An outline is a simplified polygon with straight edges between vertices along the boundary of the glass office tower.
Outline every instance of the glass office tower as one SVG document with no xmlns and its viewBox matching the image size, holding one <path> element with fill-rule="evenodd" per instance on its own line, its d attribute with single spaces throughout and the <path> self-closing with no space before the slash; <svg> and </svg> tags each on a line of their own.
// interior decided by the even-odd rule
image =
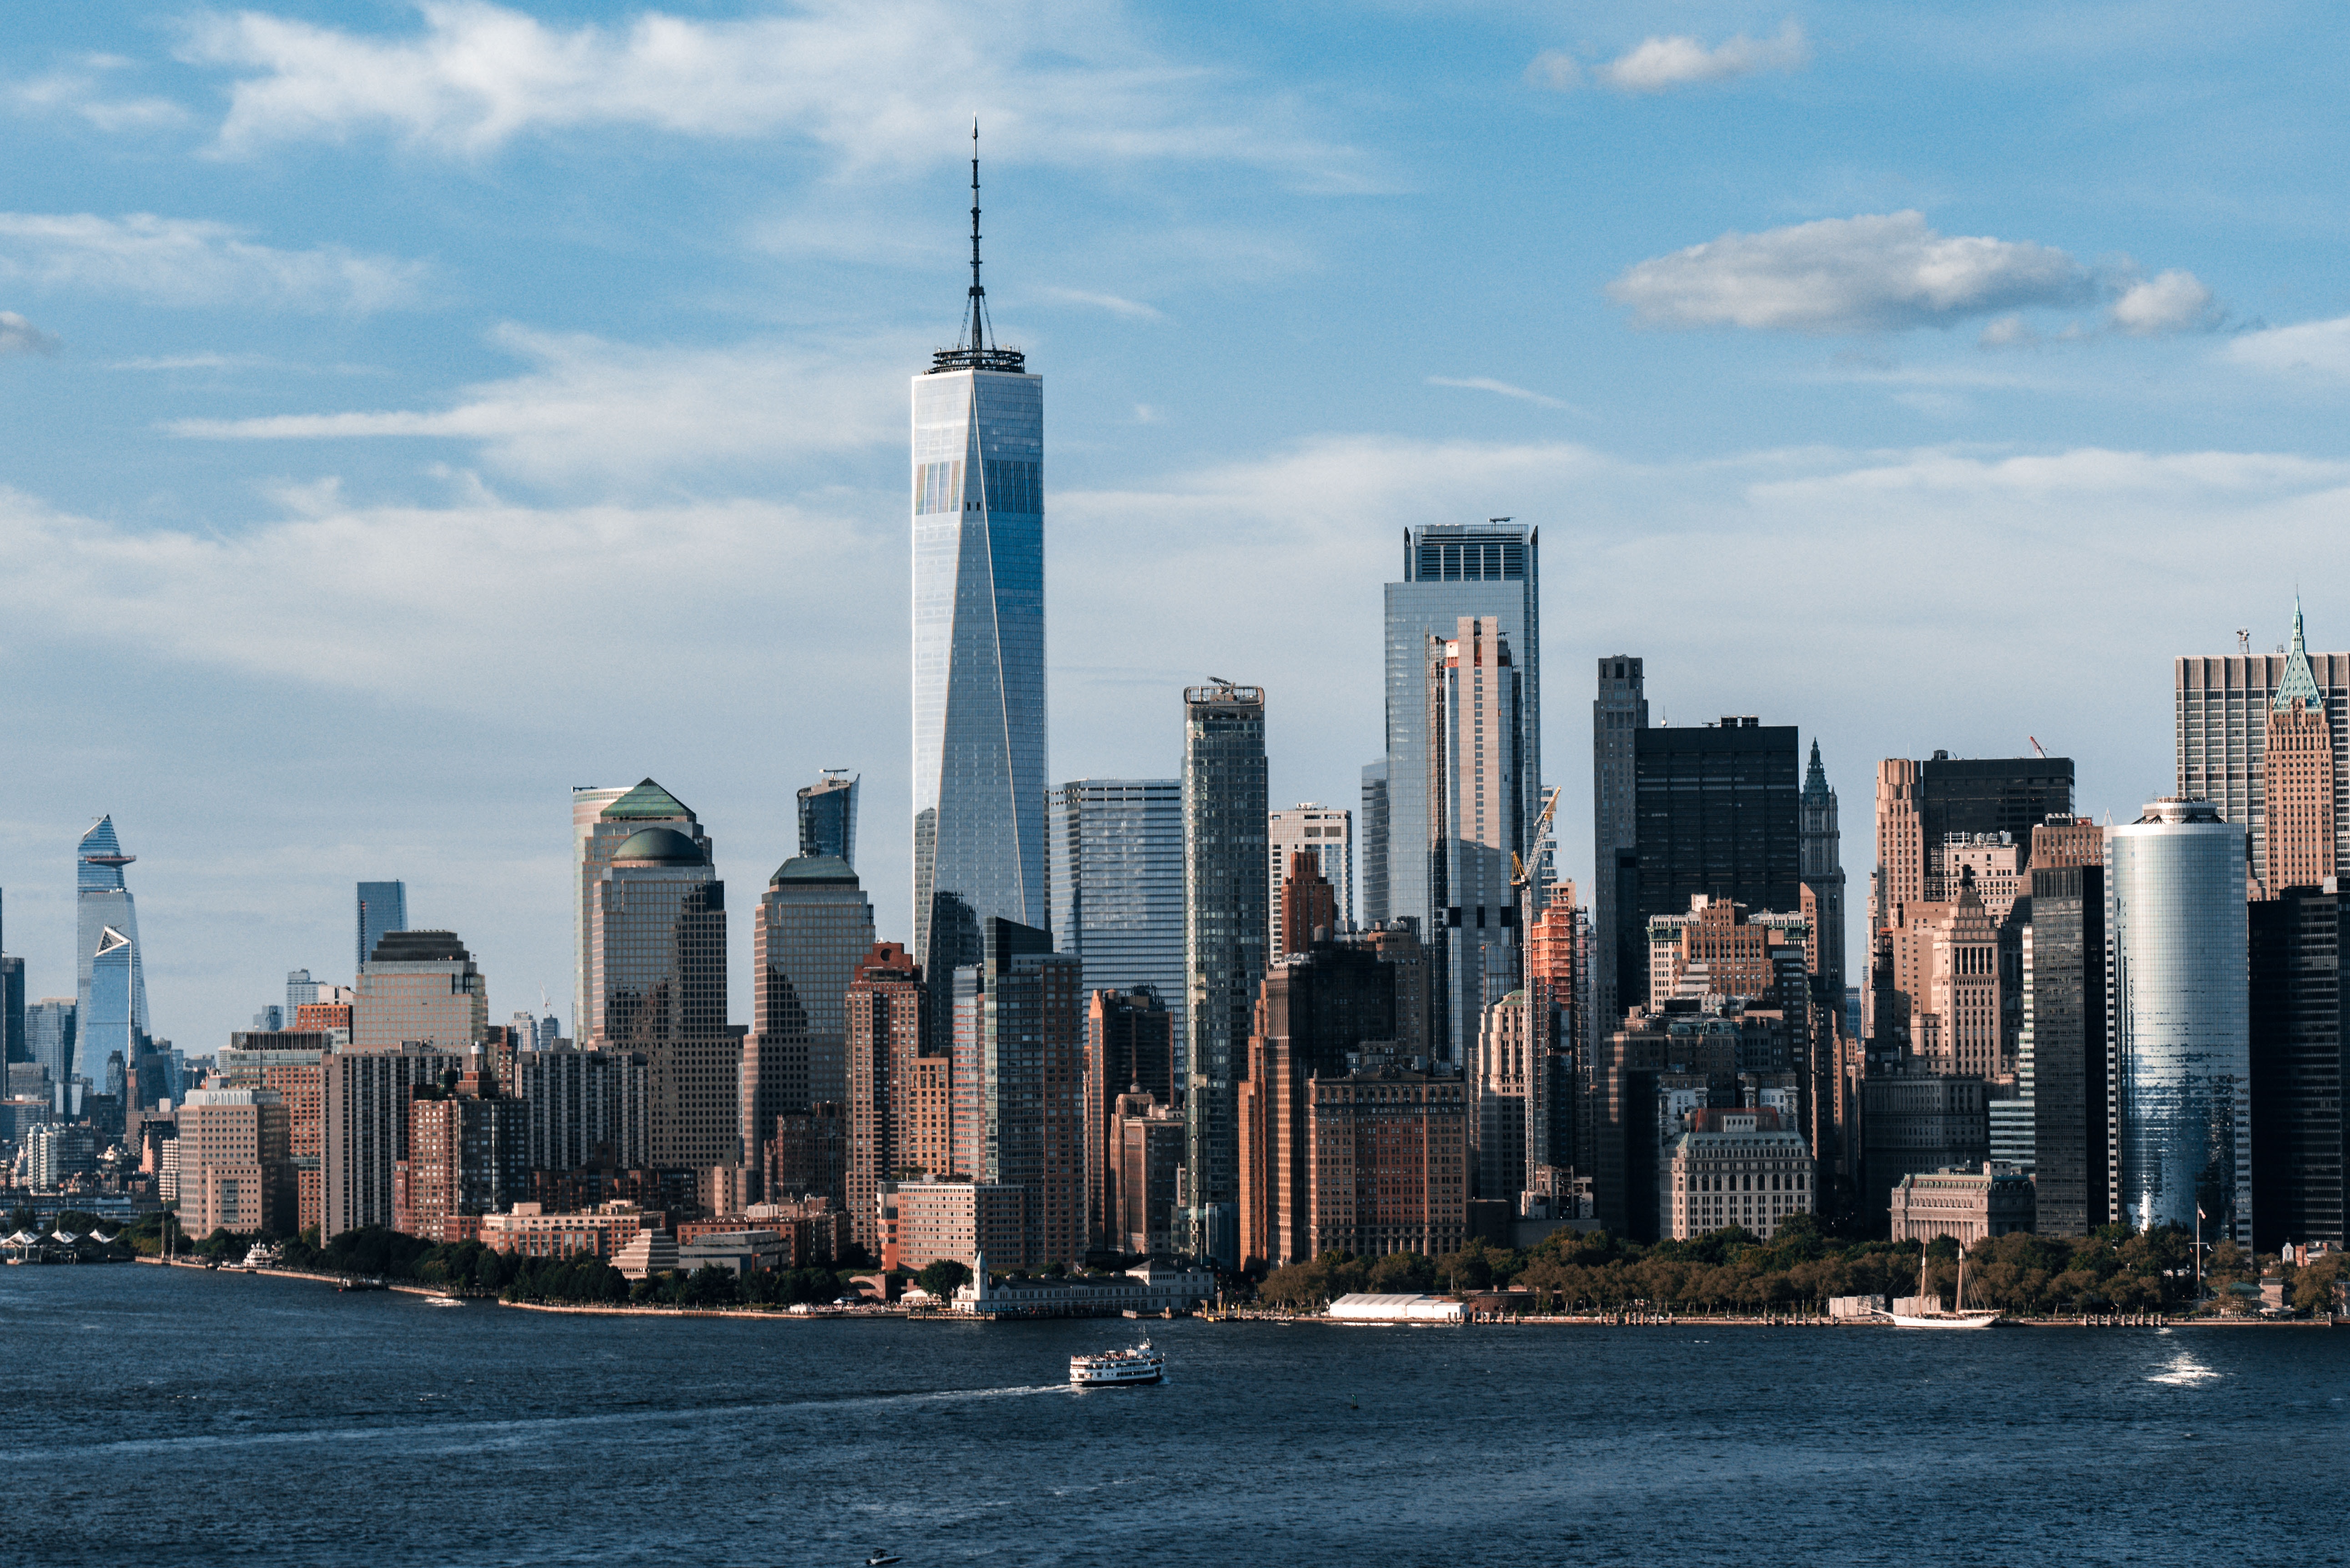
<svg viewBox="0 0 2350 1568">
<path fill-rule="evenodd" d="M 980 284 L 977 159 L 972 176 L 972 279 L 957 346 L 934 351 L 931 369 L 912 379 L 914 900 L 916 950 L 932 977 L 980 961 L 980 922 L 998 916 L 1040 929 L 1046 922 L 1045 731 L 1041 378 L 1026 373 L 1021 351 L 993 343 Z"/>
<path fill-rule="evenodd" d="M 1521 760 L 1513 821 L 1529 826 L 1540 812 L 1541 728 L 1537 529 L 1500 519 L 1479 525 L 1426 525 L 1405 532 L 1403 579 L 1385 586 L 1385 849 L 1370 828 L 1367 792 L 1364 887 L 1385 886 L 1384 908 L 1367 902 L 1367 913 L 1385 918 L 1416 918 L 1426 941 L 1442 919 L 1430 883 L 1428 638 L 1454 639 L 1461 618 L 1492 618 L 1513 653 L 1520 692 L 1512 750 Z M 1513 841 L 1504 848 L 1523 853 L 1524 845 Z"/>
<path fill-rule="evenodd" d="M 856 811 L 859 777 L 844 770 L 827 769 L 817 784 L 799 789 L 796 795 L 800 857 L 833 857 L 853 866 L 856 831 Z"/>
<path fill-rule="evenodd" d="M 102 948 L 111 956 L 117 949 L 108 939 L 109 928 L 127 945 L 127 957 L 115 961 L 128 966 L 121 979 L 128 1026 L 144 1033 L 150 1026 L 134 903 L 122 870 L 136 858 L 123 853 L 109 815 L 101 817 L 81 838 L 77 856 L 78 971 L 77 1002 L 82 1040 L 96 1042 L 92 993 L 94 969 Z M 80 1060 L 102 1067 L 104 1050 L 93 1056 L 85 1049 Z M 122 1042 L 112 1039 L 104 1049 L 120 1049 Z"/>
<path fill-rule="evenodd" d="M 2206 1240 L 2227 1234 L 2247 1248 L 2252 1241 L 2246 828 L 2222 820 L 2211 801 L 2164 799 L 2149 804 L 2137 823 L 2106 829 L 2111 1091 L 2118 1106 L 2118 1206 L 2123 1219 L 2140 1231 L 2167 1223 L 2194 1229 L 2200 1206 Z"/>
<path fill-rule="evenodd" d="M 1188 1052 L 1186 1158 L 1190 1250 L 1232 1268 L 1239 1264 L 1239 1182 L 1236 1080 L 1245 1073 L 1247 1044 L 1267 962 L 1269 885 L 1264 871 L 1269 830 L 1263 689 L 1221 683 L 1185 689 L 1186 742 L 1183 788 Z"/>
<path fill-rule="evenodd" d="M 358 882 L 356 888 L 356 956 L 354 974 L 364 969 L 385 934 L 409 930 L 403 880 Z"/>
<path fill-rule="evenodd" d="M 1176 1040 L 1184 1039 L 1184 845 L 1180 779 L 1077 779 L 1053 790 L 1050 799 L 1050 927 L 1060 951 L 1082 960 L 1086 991 L 1150 989 L 1173 1016 Z"/>
</svg>

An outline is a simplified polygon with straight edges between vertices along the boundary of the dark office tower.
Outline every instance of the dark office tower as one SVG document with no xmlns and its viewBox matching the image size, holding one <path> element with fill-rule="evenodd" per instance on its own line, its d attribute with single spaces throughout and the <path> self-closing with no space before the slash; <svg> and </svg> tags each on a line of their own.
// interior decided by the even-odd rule
<svg viewBox="0 0 2350 1568">
<path fill-rule="evenodd" d="M 1648 1005 L 1648 925 L 1652 917 L 1686 915 L 1692 896 L 1701 894 L 1764 910 L 1793 911 L 1801 909 L 1801 819 L 1797 729 L 1791 726 L 1762 726 L 1754 717 L 1725 717 L 1716 725 L 1634 731 L 1634 851 L 1617 855 L 1616 940 L 1617 1006 Z"/>
<path fill-rule="evenodd" d="M 2250 907 L 2251 1030 L 2251 1140 L 2255 1251 L 2277 1251 L 2286 1241 L 2345 1244 L 2345 1148 L 2344 1089 L 2350 1077 L 2350 1016 L 2340 979 L 2340 964 L 2350 952 L 2350 896 L 2296 886 Z"/>
<path fill-rule="evenodd" d="M 1433 940 L 1443 905 L 1431 892 L 1426 843 L 1419 838 L 1430 820 L 1430 754 L 1428 746 L 1428 638 L 1454 639 L 1461 618 L 1492 618 L 1512 652 L 1520 687 L 1517 733 L 1511 738 L 1516 755 L 1525 760 L 1516 781 L 1515 821 L 1529 826 L 1540 811 L 1541 704 L 1539 673 L 1538 530 L 1499 518 L 1482 525 L 1429 525 L 1406 531 L 1402 580 L 1385 586 L 1385 727 L 1388 837 L 1387 919 L 1417 918 L 1423 940 Z"/>
<path fill-rule="evenodd" d="M 2016 844 L 2028 844 L 2033 831 L 2053 815 L 2069 815 L 2073 808 L 2074 764 L 2070 758 L 2044 756 L 1956 760 L 1939 749 L 1929 760 L 1886 759 L 1878 764 L 1876 804 L 1877 871 L 1870 891 L 1869 929 L 1874 932 L 1898 925 L 1901 906 L 1928 900 L 1929 885 L 1942 871 L 1937 861 L 1952 836 L 2008 834 Z"/>
<path fill-rule="evenodd" d="M 1122 1229 L 1117 1211 L 1116 1172 L 1119 1151 L 1114 1134 L 1119 1097 L 1139 1090 L 1158 1106 L 1170 1107 L 1181 1103 L 1177 1081 L 1174 1018 L 1157 995 L 1149 990 L 1122 991 L 1090 987 L 1087 1034 L 1087 1137 L 1086 1162 L 1089 1246 L 1119 1250 Z"/>
<path fill-rule="evenodd" d="M 1368 1044 L 1395 1038 L 1395 971 L 1372 950 L 1358 944 L 1324 941 L 1274 966 L 1266 975 L 1249 1046 L 1248 1070 L 1236 1098 L 1240 1248 L 1244 1259 L 1278 1265 L 1310 1258 L 1310 1212 L 1316 1154 L 1310 1138 L 1310 1085 L 1315 1077 L 1337 1078 L 1349 1072 L 1348 1054 Z"/>
<path fill-rule="evenodd" d="M 1245 1069 L 1245 1052 L 1258 986 L 1265 971 L 1269 919 L 1266 867 L 1268 821 L 1263 690 L 1221 682 L 1185 689 L 1186 734 L 1183 786 L 1187 1002 L 1187 1168 L 1189 1250 L 1229 1267 L 1237 1267 L 1237 1151 L 1233 1119 L 1235 1082 Z"/>
<path fill-rule="evenodd" d="M 827 769 L 820 782 L 797 791 L 799 856 L 805 857 L 829 856 L 853 865 L 856 834 L 856 813 L 859 777 L 840 769 Z"/>
<path fill-rule="evenodd" d="M 689 1169 L 731 1163 L 740 1155 L 737 1108 L 743 1041 L 727 1024 L 727 940 L 723 883 L 715 877 L 708 837 L 659 826 L 639 830 L 613 846 L 597 876 L 589 933 L 594 981 L 589 1043 L 594 1048 L 642 1053 L 648 1066 L 648 1157 L 656 1169 Z"/>
<path fill-rule="evenodd" d="M 849 1104 L 844 1001 L 875 940 L 873 911 L 849 863 L 835 856 L 796 857 L 776 870 L 757 909 L 754 928 L 754 1016 L 742 1059 L 738 1126 L 745 1169 L 755 1172 L 765 1168 L 757 1145 L 772 1133 L 777 1116 L 819 1103 Z"/>
<path fill-rule="evenodd" d="M 0 1066 L 29 1059 L 25 1034 L 25 993 L 23 960 L 0 952 Z"/>
<path fill-rule="evenodd" d="M 2103 866 L 2090 865 L 2034 866 L 2031 874 L 2031 1030 L 2035 1183 L 2037 1194 L 2036 1229 L 2044 1235 L 2082 1236 L 2112 1220 L 2106 974 L 2106 906 Z"/>
<path fill-rule="evenodd" d="M 1626 870 L 1637 872 L 1635 734 L 1648 727 L 1641 659 L 1619 654 L 1600 659 L 1593 713 L 1594 779 L 1594 880 L 1590 915 L 1589 1029 L 1593 1045 L 1624 1025 L 1624 1013 L 1645 992 L 1635 992 L 1629 999 L 1619 995 L 1622 971 L 1627 966 L 1645 971 L 1647 950 L 1645 930 L 1619 965 L 1617 947 L 1620 900 L 1638 889 L 1620 885 Z"/>
<path fill-rule="evenodd" d="M 367 965 L 384 934 L 409 929 L 403 880 L 358 882 L 356 896 L 356 925 L 357 947 L 353 975 Z"/>
<path fill-rule="evenodd" d="M 1432 1047 L 1439 1060 L 1465 1064 L 1476 1044 L 1486 1010 L 1517 985 L 1517 898 L 1512 873 L 1525 846 L 1523 780 L 1529 760 L 1517 749 L 1524 732 L 1520 715 L 1523 688 L 1511 646 L 1495 618 L 1461 618 L 1450 635 L 1429 639 L 1428 711 L 1430 727 L 1427 842 L 1431 911 Z"/>
<path fill-rule="evenodd" d="M 1800 874 L 1804 887 L 1812 892 L 1816 914 L 1814 935 L 1818 951 L 1817 969 L 1824 996 L 1840 1002 L 1844 987 L 1846 931 L 1845 874 L 1841 866 L 1837 796 L 1826 779 L 1817 740 L 1814 740 L 1801 797 Z"/>
<path fill-rule="evenodd" d="M 958 971 L 954 1077 L 958 1082 L 958 1157 L 968 1147 L 975 1156 L 967 1168 L 978 1182 L 1020 1186 L 1024 1191 L 1024 1267 L 1080 1261 L 1087 1241 L 1085 1073 L 1087 1020 L 1079 960 L 1052 951 L 1048 932 L 992 917 L 983 924 L 983 962 Z M 960 1093 L 966 1077 L 974 1092 Z"/>
<path fill-rule="evenodd" d="M 1082 960 L 1088 991 L 1151 988 L 1170 1010 L 1181 1041 L 1185 965 L 1182 783 L 1178 779 L 1076 779 L 1052 791 L 1048 804 L 1051 929 L 1058 950 Z"/>
<path fill-rule="evenodd" d="M 977 921 L 998 915 L 1040 929 L 1047 922 L 1045 821 L 1047 724 L 1041 378 L 1026 372 L 1023 352 L 995 341 L 980 280 L 978 171 L 973 133 L 971 282 L 957 345 L 934 351 L 932 367 L 912 379 L 911 439 L 914 954 L 937 988 L 956 965 L 976 961 Z"/>
<path fill-rule="evenodd" d="M 1367 930 L 1385 925 L 1391 916 L 1389 867 L 1391 819 L 1388 784 L 1388 764 L 1384 760 L 1365 766 L 1361 772 L 1361 796 L 1359 875 L 1361 892 L 1361 922 Z"/>
<path fill-rule="evenodd" d="M 2331 860 L 2337 867 L 2350 863 L 2350 653 L 2308 653 L 2297 602 L 2292 640 L 2265 654 L 2239 655 L 2177 658 L 2174 662 L 2178 796 L 2210 800 L 2223 819 L 2250 828 L 2253 875 L 2271 893 L 2310 877 L 2308 867 L 2319 849 L 2311 840 L 2321 823 L 2332 826 Z M 2269 843 L 2277 809 L 2266 799 L 2271 774 L 2266 750 L 2273 726 L 2299 743 L 2287 776 L 2301 798 L 2281 803 L 2288 827 L 2300 826 L 2301 867 L 2297 872 L 2272 855 Z M 2323 788 L 2330 796 L 2321 808 L 2304 794 Z M 2321 739 L 2329 756 L 2321 762 L 2309 749 Z"/>
</svg>

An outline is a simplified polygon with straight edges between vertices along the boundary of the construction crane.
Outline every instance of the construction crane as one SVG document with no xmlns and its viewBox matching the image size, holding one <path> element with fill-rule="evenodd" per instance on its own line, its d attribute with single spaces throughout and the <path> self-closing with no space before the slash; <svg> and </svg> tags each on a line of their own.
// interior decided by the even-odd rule
<svg viewBox="0 0 2350 1568">
<path fill-rule="evenodd" d="M 2027 738 L 2036 754 L 2043 759 L 2047 759 L 2049 754 L 2036 738 L 2028 734 Z"/>
<path fill-rule="evenodd" d="M 1549 829 L 1561 792 L 1555 785 L 1548 794 L 1544 805 L 1534 823 L 1528 840 L 1534 867 L 1539 867 L 1549 846 Z M 1514 890 L 1527 888 L 1532 874 L 1527 864 L 1513 850 L 1512 855 L 1513 876 L 1512 884 Z"/>
</svg>

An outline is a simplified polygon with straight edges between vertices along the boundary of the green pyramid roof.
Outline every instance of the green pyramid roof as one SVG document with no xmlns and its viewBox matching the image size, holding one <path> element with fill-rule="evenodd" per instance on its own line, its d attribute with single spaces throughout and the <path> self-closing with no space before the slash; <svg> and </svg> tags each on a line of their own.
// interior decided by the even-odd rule
<svg viewBox="0 0 2350 1568">
<path fill-rule="evenodd" d="M 693 814 L 649 776 L 605 809 L 601 815 L 604 820 L 693 820 Z"/>
<path fill-rule="evenodd" d="M 2315 682 L 2306 649 L 2301 605 L 2297 595 L 2292 641 L 2285 671 L 2272 701 L 2272 708 L 2279 711 L 2289 711 L 2296 701 L 2314 708 L 2323 708 L 2322 696 Z"/>
</svg>

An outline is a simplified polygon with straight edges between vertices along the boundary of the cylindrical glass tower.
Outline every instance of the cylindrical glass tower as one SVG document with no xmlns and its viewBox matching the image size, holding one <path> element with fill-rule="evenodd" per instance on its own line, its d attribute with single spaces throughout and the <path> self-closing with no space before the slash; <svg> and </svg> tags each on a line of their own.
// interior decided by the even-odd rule
<svg viewBox="0 0 2350 1568">
<path fill-rule="evenodd" d="M 2246 878 L 2248 841 L 2242 826 L 2223 821 L 2210 801 L 2165 799 L 2149 804 L 2137 823 L 2106 830 L 2106 889 L 2110 960 L 2111 1083 L 2118 1144 L 2117 1197 L 2127 1223 L 2140 1231 L 2171 1223 L 2193 1229 L 2200 1203 L 2206 1239 L 2226 1235 L 2249 1247 L 2251 1236 Z"/>
</svg>

